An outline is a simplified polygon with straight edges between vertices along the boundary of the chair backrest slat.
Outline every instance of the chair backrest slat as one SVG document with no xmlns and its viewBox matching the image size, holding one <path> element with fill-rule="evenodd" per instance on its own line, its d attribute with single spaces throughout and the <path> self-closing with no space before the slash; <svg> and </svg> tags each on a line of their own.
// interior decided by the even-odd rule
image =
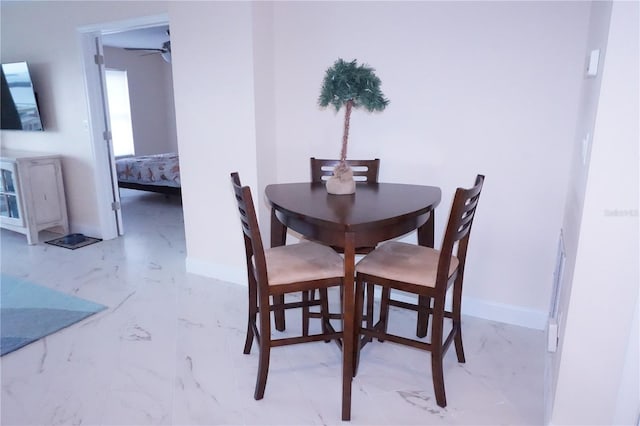
<svg viewBox="0 0 640 426">
<path fill-rule="evenodd" d="M 356 182 L 366 182 L 377 183 L 378 181 L 380 159 L 376 159 L 370 160 L 346 160 L 347 165 L 351 167 Z M 311 182 L 320 182 L 325 181 L 333 175 L 333 171 L 336 165 L 341 161 L 333 159 L 317 159 L 314 157 L 310 157 L 311 173 Z"/>
<path fill-rule="evenodd" d="M 461 215 L 459 221 L 459 226 L 453 238 L 455 241 L 459 241 L 467 235 L 470 229 L 475 213 L 478 202 L 479 197 L 477 196 L 471 198 L 467 198 L 468 201 L 463 205 L 461 207 Z"/>
<path fill-rule="evenodd" d="M 247 265 L 255 264 L 256 276 L 258 286 L 267 285 L 267 279 L 266 263 L 264 249 L 250 187 L 241 185 L 238 172 L 231 173 L 231 178 L 240 217 L 243 232 L 245 236 L 245 250 L 247 259 Z"/>
<path fill-rule="evenodd" d="M 458 275 L 462 276 L 466 259 L 466 254 L 469 237 L 479 198 L 484 182 L 484 175 L 477 175 L 474 187 L 467 189 L 459 188 L 456 190 L 450 214 L 441 249 L 438 267 L 438 282 L 445 284 L 447 281 L 451 256 L 456 256 L 459 262 Z M 453 253 L 456 246 L 457 250 Z"/>
<path fill-rule="evenodd" d="M 239 177 L 237 173 L 232 173 L 232 181 L 234 188 L 235 196 L 238 207 L 242 227 L 244 234 L 251 238 L 251 230 L 250 225 L 249 214 L 246 207 L 246 201 L 243 195 Z"/>
</svg>

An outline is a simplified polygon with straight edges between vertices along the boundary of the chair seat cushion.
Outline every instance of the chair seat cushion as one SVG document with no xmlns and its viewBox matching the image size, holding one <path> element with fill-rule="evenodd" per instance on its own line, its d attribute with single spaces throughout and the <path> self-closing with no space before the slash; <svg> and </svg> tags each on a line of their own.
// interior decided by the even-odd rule
<svg viewBox="0 0 640 426">
<path fill-rule="evenodd" d="M 266 249 L 265 254 L 269 285 L 278 285 L 344 276 L 344 267 L 343 258 L 330 247 L 313 242 L 308 241 L 295 244 L 282 246 Z"/>
<path fill-rule="evenodd" d="M 435 287 L 436 276 L 440 254 L 439 250 L 418 245 L 392 241 L 383 244 L 367 255 L 356 265 L 356 272 L 382 277 L 391 280 L 403 282 L 430 287 Z M 449 269 L 449 277 L 455 272 L 459 262 L 457 258 L 453 255 Z"/>
</svg>

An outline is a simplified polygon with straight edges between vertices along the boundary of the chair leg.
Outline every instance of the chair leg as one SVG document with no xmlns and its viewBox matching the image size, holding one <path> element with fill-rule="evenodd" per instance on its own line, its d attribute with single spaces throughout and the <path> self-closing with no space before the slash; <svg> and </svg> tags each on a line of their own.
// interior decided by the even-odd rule
<svg viewBox="0 0 640 426">
<path fill-rule="evenodd" d="M 256 319 L 258 311 L 257 302 L 257 285 L 253 276 L 249 276 L 248 297 L 248 314 L 247 329 L 245 343 L 243 351 L 244 354 L 249 354 L 253 343 L 254 335 L 254 327 L 256 323 Z"/>
<path fill-rule="evenodd" d="M 431 345 L 431 361 L 433 384 L 437 404 L 441 407 L 446 407 L 446 398 L 444 382 L 443 367 L 443 341 L 442 343 L 443 333 L 444 305 L 444 296 L 437 297 L 434 301 L 432 324 Z"/>
<path fill-rule="evenodd" d="M 321 309 L 321 321 L 322 333 L 326 334 L 329 330 L 328 331 L 327 325 L 330 321 L 329 309 L 328 300 L 328 292 L 326 288 L 321 288 L 323 289 L 319 289 L 319 295 L 321 303 L 320 307 Z M 311 290 L 312 298 L 315 299 L 315 289 Z M 328 343 L 332 340 L 328 339 L 324 343 Z"/>
<path fill-rule="evenodd" d="M 465 362 L 465 358 L 463 346 L 461 324 L 461 304 L 462 282 L 457 279 L 454 285 L 454 290 L 452 304 L 452 312 L 453 326 L 456 331 L 455 332 L 454 341 L 458 362 L 463 363 Z"/>
<path fill-rule="evenodd" d="M 253 343 L 254 335 L 253 328 L 252 324 L 255 324 L 256 318 L 256 313 L 254 312 L 253 314 L 249 312 L 249 316 L 247 326 L 246 336 L 245 343 L 243 351 L 244 354 L 249 354 Z"/>
<path fill-rule="evenodd" d="M 420 295 L 418 298 L 418 316 L 416 334 L 417 337 L 426 337 L 428 328 L 429 318 L 429 311 L 431 303 L 431 298 L 424 296 Z"/>
<path fill-rule="evenodd" d="M 339 311 L 341 315 L 344 311 L 343 302 L 344 304 L 344 288 L 341 286 L 339 289 L 339 307 L 340 305 Z"/>
<path fill-rule="evenodd" d="M 357 337 L 354 349 L 353 368 L 353 377 L 356 376 L 359 364 L 360 352 L 362 346 L 360 338 L 362 328 L 364 296 L 364 287 L 361 276 L 356 276 L 355 289 L 355 310 L 354 325 L 355 323 L 354 334 Z M 369 323 L 369 319 L 367 317 L 367 323 Z M 369 315 L 371 315 L 371 311 L 369 311 Z"/>
<path fill-rule="evenodd" d="M 306 291 L 302 291 L 302 300 L 303 304 L 302 311 L 302 332 L 303 336 L 309 336 L 309 325 L 310 321 L 309 308 L 309 291 L 304 290 Z"/>
<path fill-rule="evenodd" d="M 375 286 L 371 283 L 367 283 L 366 292 L 367 303 L 366 304 L 366 328 L 373 329 L 374 309 L 374 294 Z M 366 342 L 371 342 L 372 338 L 368 336 L 364 338 Z"/>
<path fill-rule="evenodd" d="M 443 363 L 442 354 L 431 353 L 431 359 L 434 391 L 435 393 L 437 405 L 444 408 L 447 404 L 446 400 L 446 396 L 444 387 L 443 368 Z"/>
<path fill-rule="evenodd" d="M 309 295 L 309 301 L 312 302 L 316 301 L 316 289 L 313 289 L 308 291 Z M 319 290 L 319 297 L 322 297 L 322 290 Z"/>
<path fill-rule="evenodd" d="M 259 351 L 259 363 L 254 396 L 254 399 L 259 400 L 263 398 L 266 386 L 269 366 L 271 343 L 270 318 L 270 314 L 268 309 L 261 309 L 259 314 L 260 318 L 260 328 Z"/>
<path fill-rule="evenodd" d="M 461 329 L 460 322 L 453 326 L 456 327 L 456 333 L 454 337 L 454 341 L 457 358 L 459 363 L 465 363 L 466 361 L 464 353 Z"/>
<path fill-rule="evenodd" d="M 388 322 L 389 310 L 390 288 L 383 286 L 382 291 L 380 313 L 380 317 L 379 322 L 382 326 L 382 332 L 387 333 Z M 378 342 L 384 342 L 384 339 L 378 338 Z"/>
<path fill-rule="evenodd" d="M 285 314 L 285 310 L 283 310 L 274 312 L 275 326 L 276 330 L 280 331 L 284 331 L 286 327 Z M 274 295 L 273 298 L 274 303 L 284 304 L 285 300 L 284 294 L 279 295 Z"/>
</svg>

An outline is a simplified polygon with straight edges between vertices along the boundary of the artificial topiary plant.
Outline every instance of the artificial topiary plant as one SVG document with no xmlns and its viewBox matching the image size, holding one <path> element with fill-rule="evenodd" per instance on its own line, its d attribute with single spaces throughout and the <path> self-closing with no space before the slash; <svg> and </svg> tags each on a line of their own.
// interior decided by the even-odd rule
<svg viewBox="0 0 640 426">
<path fill-rule="evenodd" d="M 318 102 L 322 108 L 332 104 L 338 112 L 344 104 L 345 111 L 344 127 L 340 162 L 334 171 L 334 176 L 339 178 L 346 174 L 352 177 L 350 169 L 346 164 L 350 117 L 353 108 L 363 107 L 371 112 L 384 110 L 389 102 L 384 96 L 380 88 L 381 81 L 375 74 L 374 69 L 366 65 L 358 65 L 356 61 L 347 62 L 339 58 L 326 72 Z"/>
</svg>

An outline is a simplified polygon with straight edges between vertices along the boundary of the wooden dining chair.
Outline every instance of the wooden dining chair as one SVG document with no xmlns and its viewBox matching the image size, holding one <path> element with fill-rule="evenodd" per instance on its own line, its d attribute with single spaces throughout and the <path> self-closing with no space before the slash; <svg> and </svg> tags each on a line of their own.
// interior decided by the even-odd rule
<svg viewBox="0 0 640 426">
<path fill-rule="evenodd" d="M 439 251 L 432 248 L 395 241 L 384 243 L 362 259 L 356 266 L 356 300 L 355 315 L 356 333 L 385 341 L 389 341 L 425 350 L 430 351 L 433 383 L 437 404 L 442 407 L 446 407 L 446 401 L 443 372 L 443 357 L 453 340 L 455 345 L 458 362 L 465 363 L 461 330 L 461 301 L 463 281 L 469 237 L 479 198 L 484 182 L 484 176 L 478 175 L 473 187 L 468 189 L 458 188 L 455 194 L 441 248 Z M 431 317 L 431 338 L 429 343 L 392 334 L 387 331 L 390 305 L 416 311 L 426 308 Z M 383 287 L 380 317 L 379 321 L 372 327 L 362 327 L 363 293 L 363 283 L 374 283 Z M 433 307 L 390 300 L 390 289 L 398 290 L 433 299 Z M 446 291 L 453 286 L 452 307 L 450 311 L 445 308 Z M 452 329 L 443 340 L 443 328 L 444 318 L 452 320 Z M 354 376 L 359 362 L 360 345 L 356 345 L 354 364 Z"/>
<path fill-rule="evenodd" d="M 380 159 L 376 158 L 371 160 L 346 160 L 346 164 L 352 168 L 355 182 L 374 183 L 378 182 L 380 163 Z M 311 182 L 324 182 L 333 175 L 334 167 L 339 164 L 340 160 L 334 159 L 318 159 L 312 156 L 310 159 Z M 367 285 L 366 298 L 367 296 L 366 312 L 364 319 L 370 327 L 373 323 L 374 285 Z M 367 246 L 355 247 L 355 253 L 361 255 L 371 252 L 376 247 Z M 333 319 L 337 319 L 341 318 L 341 313 L 333 313 L 329 315 Z M 343 248 L 339 247 L 333 247 L 338 253 L 343 253 Z M 315 297 L 315 292 L 312 292 L 311 297 Z"/>
<path fill-rule="evenodd" d="M 356 182 L 378 182 L 380 160 L 376 158 L 372 160 L 346 160 L 347 165 L 351 167 Z M 332 159 L 317 159 L 314 157 L 310 157 L 311 181 L 314 182 L 323 182 L 333 175 L 334 167 L 339 164 L 340 160 Z"/>
<path fill-rule="evenodd" d="M 258 400 L 263 398 L 267 379 L 271 348 L 280 346 L 324 340 L 338 339 L 342 338 L 342 332 L 336 332 L 331 325 L 329 319 L 326 292 L 329 287 L 342 286 L 344 271 L 344 263 L 342 257 L 328 246 L 309 241 L 296 244 L 264 249 L 250 187 L 241 185 L 238 173 L 233 172 L 231 178 L 243 231 L 248 279 L 248 318 L 244 354 L 249 354 L 255 337 L 259 347 L 259 363 L 254 398 Z M 297 308 L 302 308 L 302 336 L 273 339 L 271 333 L 271 311 L 282 311 Z M 321 316 L 321 333 L 309 335 L 309 310 L 310 306 L 320 306 Z M 283 295 L 297 292 L 301 292 L 301 301 L 286 302 Z M 319 289 L 321 296 L 320 300 L 309 300 L 308 291 Z"/>
</svg>

